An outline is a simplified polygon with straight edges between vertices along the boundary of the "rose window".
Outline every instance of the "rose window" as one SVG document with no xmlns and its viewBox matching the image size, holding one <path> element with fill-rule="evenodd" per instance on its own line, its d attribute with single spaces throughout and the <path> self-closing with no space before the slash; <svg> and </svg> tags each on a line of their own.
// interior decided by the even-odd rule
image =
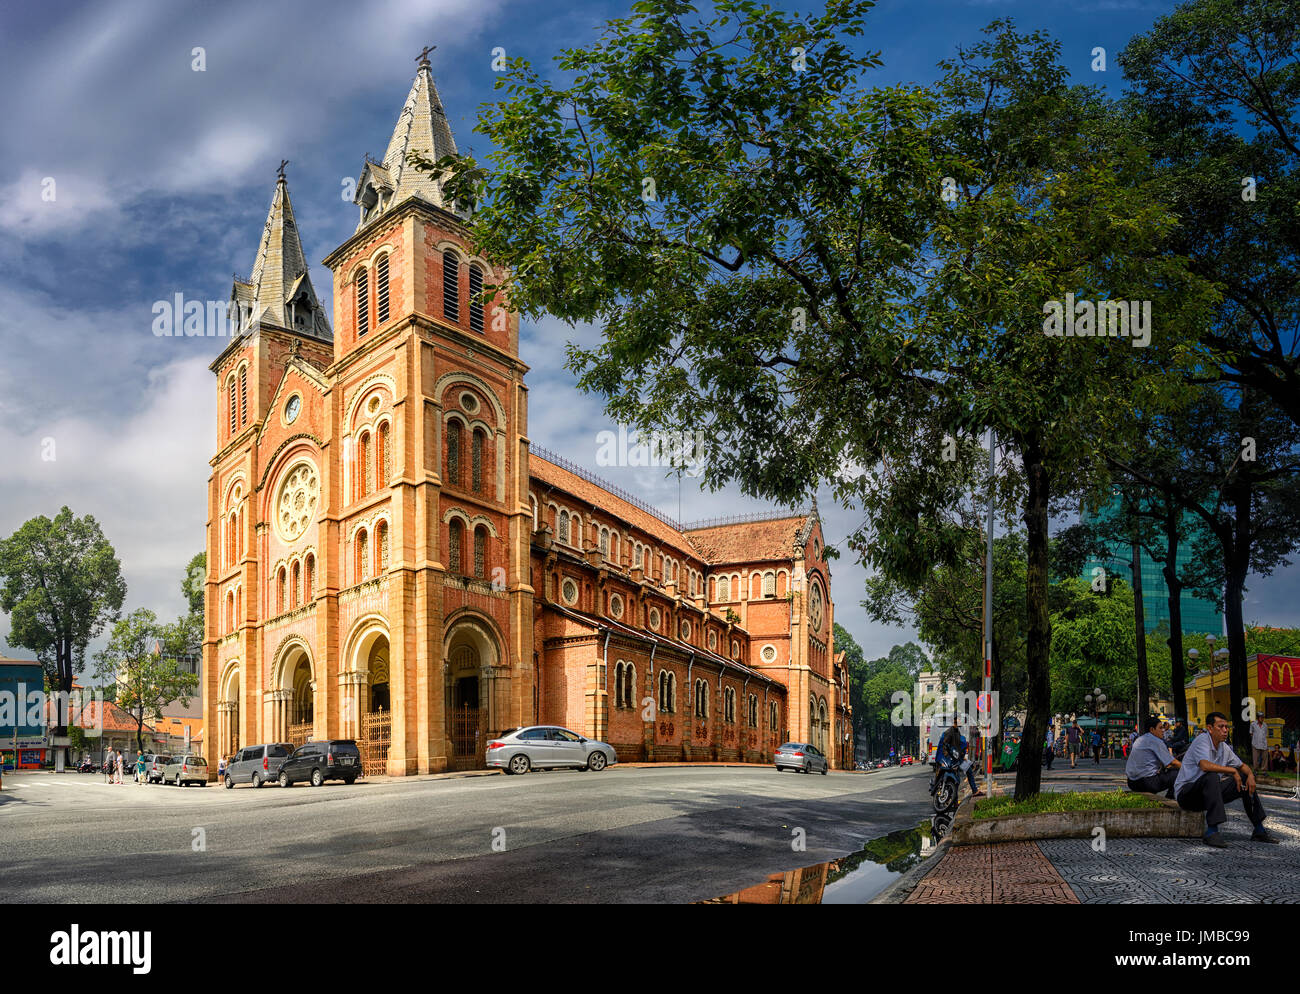
<svg viewBox="0 0 1300 994">
<path fill-rule="evenodd" d="M 315 468 L 305 463 L 293 469 L 283 484 L 279 501 L 277 519 L 280 532 L 285 541 L 293 542 L 303 535 L 312 521 L 317 504 L 318 478 Z"/>
</svg>

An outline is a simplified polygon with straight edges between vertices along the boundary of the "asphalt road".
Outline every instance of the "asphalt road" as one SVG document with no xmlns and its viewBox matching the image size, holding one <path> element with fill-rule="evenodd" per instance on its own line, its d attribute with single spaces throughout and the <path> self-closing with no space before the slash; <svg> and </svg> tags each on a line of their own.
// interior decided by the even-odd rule
<svg viewBox="0 0 1300 994">
<path fill-rule="evenodd" d="M 687 902 L 723 895 L 763 880 L 769 874 L 824 861 L 856 850 L 871 838 L 916 825 L 929 815 L 924 767 L 810 776 L 759 768 L 692 768 L 614 768 L 598 774 L 564 771 L 454 779 L 249 788 L 107 785 L 96 775 L 23 773 L 5 776 L 0 805 L 0 902 L 74 903 L 253 902 Z M 795 851 L 796 830 L 801 830 L 806 849 Z"/>
</svg>

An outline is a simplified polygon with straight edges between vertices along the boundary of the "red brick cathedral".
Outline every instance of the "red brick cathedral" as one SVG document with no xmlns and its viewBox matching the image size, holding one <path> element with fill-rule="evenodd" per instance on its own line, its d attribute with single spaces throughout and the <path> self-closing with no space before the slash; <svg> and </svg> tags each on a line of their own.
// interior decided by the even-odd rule
<svg viewBox="0 0 1300 994">
<path fill-rule="evenodd" d="M 485 744 L 494 733 L 532 723 L 557 724 L 616 745 L 621 760 L 767 760 L 782 740 L 812 741 L 839 767 L 851 763 L 847 673 L 834 657 L 829 572 L 817 513 L 686 529 L 560 460 L 530 452 L 524 363 L 519 358 L 518 321 L 500 299 L 479 300 L 480 289 L 505 275 L 470 243 L 465 219 L 444 202 L 438 182 L 407 165 L 411 151 L 435 160 L 456 149 L 427 60 L 422 60 L 382 162 L 366 160 L 354 195 L 361 214 L 356 232 L 323 261 L 333 271 L 333 326 L 313 289 L 282 169 L 250 277 L 235 280 L 230 305 L 241 315 L 231 344 L 212 365 L 219 393 L 217 450 L 209 485 L 207 608 L 203 696 L 212 762 L 246 744 L 334 737 L 358 739 L 369 774 L 403 775 L 483 766 Z"/>
</svg>

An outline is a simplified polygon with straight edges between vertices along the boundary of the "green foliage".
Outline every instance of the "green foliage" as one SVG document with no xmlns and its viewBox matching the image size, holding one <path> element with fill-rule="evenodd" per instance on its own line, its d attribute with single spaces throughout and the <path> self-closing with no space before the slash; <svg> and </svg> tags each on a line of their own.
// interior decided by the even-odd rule
<svg viewBox="0 0 1300 994">
<path fill-rule="evenodd" d="M 140 609 L 129 614 L 115 625 L 107 647 L 96 655 L 97 677 L 107 684 L 115 679 L 118 689 L 117 704 L 132 714 L 137 720 L 137 747 L 143 749 L 142 729 L 145 722 L 162 717 L 162 708 L 175 700 L 185 707 L 198 687 L 198 677 L 180 668 L 174 658 L 167 658 L 167 641 L 175 637 L 174 626 L 160 625 L 153 611 Z M 160 641 L 164 647 L 162 655 L 155 651 Z"/>
<path fill-rule="evenodd" d="M 86 645 L 111 621 L 116 620 L 127 590 L 114 549 L 92 516 L 76 517 L 66 505 L 53 520 L 41 515 L 26 522 L 8 539 L 0 540 L 0 608 L 10 614 L 9 643 L 32 650 L 43 665 L 54 690 L 70 691 L 74 674 L 83 670 Z M 60 715 L 60 730 L 67 716 Z"/>
<path fill-rule="evenodd" d="M 190 616 L 197 615 L 201 620 L 204 610 L 204 600 L 206 577 L 206 552 L 200 552 L 194 556 L 186 567 L 186 571 L 181 583 L 182 593 L 186 600 Z"/>
<path fill-rule="evenodd" d="M 1114 709 L 1134 707 L 1136 702 L 1136 634 L 1132 589 L 1120 579 L 1112 582 L 1108 593 L 1095 593 L 1089 584 L 1079 579 L 1069 579 L 1054 585 L 1052 593 L 1051 710 L 1055 713 L 1066 713 L 1084 710 L 1084 695 L 1096 686 L 1104 689 Z"/>
</svg>

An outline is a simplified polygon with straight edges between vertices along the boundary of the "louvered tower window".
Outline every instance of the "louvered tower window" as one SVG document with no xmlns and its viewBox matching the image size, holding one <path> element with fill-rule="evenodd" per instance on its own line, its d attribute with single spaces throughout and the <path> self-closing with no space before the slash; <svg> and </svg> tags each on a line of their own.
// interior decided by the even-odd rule
<svg viewBox="0 0 1300 994">
<path fill-rule="evenodd" d="M 363 529 L 358 535 L 356 549 L 356 567 L 357 581 L 359 582 L 369 577 L 369 544 L 367 532 Z"/>
<path fill-rule="evenodd" d="M 390 429 L 389 424 L 386 422 L 380 425 L 378 432 L 379 446 L 379 452 L 378 456 L 380 473 L 380 486 L 387 487 L 392 477 L 392 459 Z"/>
<path fill-rule="evenodd" d="M 241 427 L 247 425 L 247 366 L 241 368 L 239 379 L 240 407 L 240 421 Z"/>
<path fill-rule="evenodd" d="M 448 249 L 443 252 L 443 309 L 445 319 L 458 323 L 460 318 L 459 305 L 459 258 L 454 250 Z"/>
<path fill-rule="evenodd" d="M 475 430 L 473 437 L 472 460 L 472 489 L 476 494 L 482 491 L 482 475 L 485 437 L 483 431 Z"/>
<path fill-rule="evenodd" d="M 233 437 L 237 429 L 237 405 L 236 382 L 235 377 L 232 375 L 228 382 L 229 408 L 229 419 L 230 433 Z"/>
<path fill-rule="evenodd" d="M 389 258 L 386 254 L 380 257 L 376 265 L 376 317 L 377 325 L 383 324 L 389 317 Z"/>
<path fill-rule="evenodd" d="M 460 487 L 460 454 L 462 435 L 462 429 L 459 422 L 452 420 L 448 424 L 447 481 L 455 486 Z"/>
<path fill-rule="evenodd" d="M 449 571 L 453 574 L 461 574 L 461 555 L 463 531 L 463 526 L 459 520 L 453 519 L 449 526 L 449 544 L 448 565 Z"/>
<path fill-rule="evenodd" d="M 485 528 L 480 527 L 475 530 L 474 537 L 474 575 L 482 579 L 486 574 L 486 547 L 487 533 Z"/>
<path fill-rule="evenodd" d="M 479 296 L 483 288 L 483 270 L 478 264 L 471 264 L 469 269 L 470 317 L 470 326 L 473 331 L 482 333 L 484 329 L 484 306 Z"/>
<path fill-rule="evenodd" d="M 357 325 L 358 337 L 363 336 L 368 331 L 369 317 L 369 306 L 368 277 L 366 272 L 363 268 L 358 274 L 356 284 L 357 306 Z"/>
<path fill-rule="evenodd" d="M 377 547 L 379 572 L 386 572 L 389 567 L 390 556 L 389 547 L 389 531 L 387 522 L 381 522 L 377 527 Z"/>
</svg>

